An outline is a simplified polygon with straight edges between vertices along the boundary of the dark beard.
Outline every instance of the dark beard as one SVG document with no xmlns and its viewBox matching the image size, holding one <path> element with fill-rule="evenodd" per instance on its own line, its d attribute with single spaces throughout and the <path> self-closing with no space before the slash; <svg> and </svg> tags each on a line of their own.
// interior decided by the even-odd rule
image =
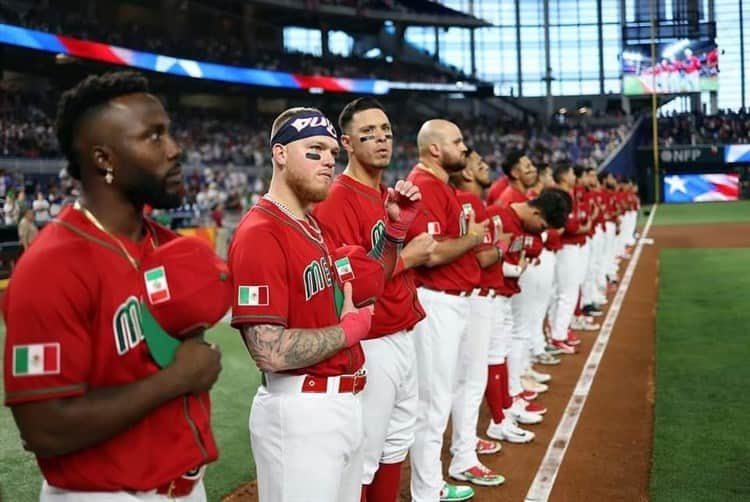
<svg viewBox="0 0 750 502">
<path fill-rule="evenodd" d="M 464 158 L 461 158 L 455 161 L 451 161 L 445 160 L 443 163 L 443 167 L 448 173 L 462 171 L 466 166 L 466 162 Z"/>
<path fill-rule="evenodd" d="M 184 185 L 180 191 L 172 193 L 167 190 L 166 178 L 161 180 L 151 173 L 141 170 L 135 172 L 132 185 L 127 189 L 127 193 L 131 201 L 138 205 L 142 205 L 147 204 L 156 209 L 170 209 L 179 207 L 182 203 L 184 192 Z"/>
</svg>

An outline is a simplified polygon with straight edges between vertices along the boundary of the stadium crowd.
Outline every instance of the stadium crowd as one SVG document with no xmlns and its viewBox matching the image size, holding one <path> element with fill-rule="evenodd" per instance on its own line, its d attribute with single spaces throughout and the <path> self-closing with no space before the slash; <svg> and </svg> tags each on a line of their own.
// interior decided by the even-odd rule
<svg viewBox="0 0 750 502">
<path fill-rule="evenodd" d="M 185 206 L 175 224 L 206 218 L 220 205 L 229 212 L 240 211 L 255 203 L 264 190 L 270 171 L 270 159 L 267 144 L 267 127 L 261 118 L 253 120 L 230 120 L 199 112 L 182 110 L 173 114 L 173 133 L 183 152 L 182 161 L 188 184 Z M 548 164 L 564 160 L 586 167 L 596 167 L 627 137 L 628 127 L 624 125 L 608 128 L 579 125 L 554 131 L 529 126 L 522 122 L 509 119 L 488 120 L 454 116 L 454 122 L 471 125 L 465 129 L 467 144 L 482 153 L 490 168 L 497 172 L 507 152 L 517 148 L 525 149 L 536 164 Z M 61 158 L 55 135 L 53 111 L 43 105 L 43 96 L 9 92 L 0 94 L 0 158 L 53 159 Z M 0 187 L 0 198 L 10 190 L 26 192 L 22 199 L 35 198 L 40 192 L 54 208 L 64 203 L 66 195 L 72 201 L 74 188 L 64 173 L 57 177 L 47 177 L 42 180 L 24 179 L 21 173 L 5 174 Z M 418 154 L 414 141 L 397 141 L 394 146 L 392 166 L 384 178 L 388 183 L 406 175 Z M 413 137 L 419 125 L 413 119 L 394 123 L 394 129 L 401 138 Z"/>
<path fill-rule="evenodd" d="M 417 73 L 421 82 L 444 83 L 459 79 L 472 80 L 467 75 L 442 69 L 436 64 L 430 65 L 389 61 L 384 58 L 360 58 L 353 55 L 345 56 L 330 54 L 320 57 L 301 53 L 275 51 L 268 47 L 259 48 L 247 46 L 229 24 L 218 33 L 205 34 L 191 33 L 190 37 L 173 40 L 166 36 L 162 27 L 145 25 L 138 23 L 121 23 L 114 27 L 98 18 L 90 18 L 77 13 L 51 7 L 31 7 L 27 11 L 19 12 L 0 7 L 0 22 L 15 24 L 38 30 L 162 54 L 179 57 L 261 69 L 346 78 L 374 78 L 408 82 Z"/>
<path fill-rule="evenodd" d="M 660 144 L 664 146 L 681 145 L 722 144 L 745 144 L 750 143 L 750 112 L 741 108 L 738 112 L 728 111 L 713 115 L 706 115 L 699 113 L 683 113 L 659 117 L 659 136 Z"/>
</svg>

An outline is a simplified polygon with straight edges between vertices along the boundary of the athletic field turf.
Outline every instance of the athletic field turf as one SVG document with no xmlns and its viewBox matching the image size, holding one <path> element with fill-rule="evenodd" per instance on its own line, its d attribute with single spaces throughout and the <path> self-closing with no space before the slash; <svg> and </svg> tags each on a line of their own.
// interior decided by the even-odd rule
<svg viewBox="0 0 750 502">
<path fill-rule="evenodd" d="M 750 402 L 744 390 L 750 380 L 750 348 L 750 313 L 746 295 L 750 288 L 750 249 L 669 249 L 661 251 L 659 300 L 657 312 L 655 417 L 653 459 L 650 489 L 652 502 L 689 501 L 731 501 L 750 500 L 750 441 Z"/>
</svg>

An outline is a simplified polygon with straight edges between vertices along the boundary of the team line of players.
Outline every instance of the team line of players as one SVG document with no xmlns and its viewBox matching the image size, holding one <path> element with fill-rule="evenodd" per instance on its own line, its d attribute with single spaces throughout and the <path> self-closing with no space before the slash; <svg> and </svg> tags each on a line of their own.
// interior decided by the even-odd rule
<svg viewBox="0 0 750 502">
<path fill-rule="evenodd" d="M 272 132 L 274 175 L 268 194 L 242 219 L 231 245 L 229 262 L 235 287 L 264 292 L 250 300 L 238 294 L 231 317 L 265 376 L 252 404 L 249 426 L 261 501 L 310 500 L 392 502 L 398 499 L 402 463 L 410 453 L 412 501 L 466 500 L 474 496 L 472 487 L 444 482 L 441 458 L 443 434 L 452 416 L 450 477 L 479 485 L 500 485 L 505 478 L 484 466 L 477 456 L 500 451 L 497 441 L 476 438 L 479 407 L 485 398 L 493 416 L 486 433 L 490 438 L 521 443 L 533 440 L 534 434 L 517 426 L 541 422 L 546 408 L 531 401 L 548 387 L 538 382 L 550 377 L 531 368 L 531 362 L 558 363 L 550 353 L 573 353 L 579 341 L 570 330 L 579 302 L 592 314 L 606 301 L 607 284 L 617 277 L 617 259 L 633 241 L 638 203 L 632 186 L 588 170 L 577 173 L 569 163 L 538 170 L 521 150 L 508 153 L 503 164 L 504 177 L 490 188 L 490 171 L 480 154 L 469 150 L 457 125 L 440 119 L 424 122 L 417 135 L 419 159 L 406 180 L 389 189 L 381 185 L 382 172 L 390 163 L 394 135 L 385 109 L 375 99 L 361 98 L 349 103 L 339 116 L 340 139 L 320 111 L 306 108 L 289 109 L 276 119 Z M 382 262 L 387 278 L 383 291 L 371 291 L 372 281 L 357 281 L 367 270 L 336 259 L 334 248 L 357 245 Z M 331 267 L 332 281 L 309 281 L 309 269 L 318 265 Z M 332 177 L 339 144 L 346 152 L 349 162 L 341 175 Z M 340 284 L 345 286 L 343 308 L 335 303 Z M 549 342 L 544 336 L 544 318 L 550 320 Z M 491 205 L 480 198 L 487 187 Z M 374 307 L 361 299 L 377 297 Z M 583 314 L 578 320 L 592 327 Z"/>
<path fill-rule="evenodd" d="M 81 198 L 46 227 L 18 263 L 2 304 L 6 330 L 4 362 L 5 404 L 11 408 L 25 448 L 34 453 L 44 478 L 40 499 L 45 502 L 161 500 L 204 501 L 203 472 L 219 455 L 212 431 L 209 393 L 221 370 L 219 348 L 203 341 L 200 332 L 217 321 L 231 304 L 232 320 L 263 377 L 250 409 L 249 430 L 261 501 L 397 501 L 403 461 L 410 455 L 413 501 L 464 501 L 474 496 L 471 486 L 445 483 L 441 458 L 443 435 L 452 416 L 450 478 L 479 485 L 501 485 L 505 478 L 484 466 L 477 456 L 498 452 L 501 440 L 522 443 L 533 441 L 534 433 L 518 425 L 540 423 L 546 408 L 533 400 L 546 389 L 549 376 L 534 369 L 531 363 L 556 364 L 555 354 L 575 353 L 578 341 L 570 327 L 596 328 L 585 314 L 597 315 L 635 231 L 638 201 L 633 185 L 564 164 L 537 167 L 520 151 L 509 152 L 502 166 L 505 176 L 490 186 L 490 171 L 480 154 L 468 149 L 456 124 L 438 119 L 424 122 L 417 135 L 419 158 L 407 179 L 385 188 L 380 180 L 391 159 L 394 135 L 385 109 L 371 97 L 351 101 L 339 115 L 339 130 L 316 108 L 292 108 L 276 117 L 269 138 L 274 172 L 268 193 L 241 219 L 225 264 L 210 249 L 143 218 L 143 206 L 176 207 L 185 193 L 179 166 L 180 148 L 169 133 L 169 116 L 142 76 L 126 71 L 87 78 L 60 98 L 57 133 L 72 176 L 81 182 Z M 481 401 L 492 411 L 486 439 L 476 437 Z M 344 172 L 334 178 L 335 159 L 343 147 L 349 160 Z M 165 330 L 182 343 L 163 346 Z"/>
</svg>

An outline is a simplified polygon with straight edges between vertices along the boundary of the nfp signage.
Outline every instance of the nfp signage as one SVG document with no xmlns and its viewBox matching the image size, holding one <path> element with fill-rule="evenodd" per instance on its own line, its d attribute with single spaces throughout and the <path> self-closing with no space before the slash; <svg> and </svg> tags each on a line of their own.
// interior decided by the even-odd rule
<svg viewBox="0 0 750 502">
<path fill-rule="evenodd" d="M 667 164 L 720 164 L 724 162 L 723 154 L 721 146 L 686 146 L 684 147 L 668 147 L 660 148 L 659 153 L 660 163 Z"/>
</svg>

